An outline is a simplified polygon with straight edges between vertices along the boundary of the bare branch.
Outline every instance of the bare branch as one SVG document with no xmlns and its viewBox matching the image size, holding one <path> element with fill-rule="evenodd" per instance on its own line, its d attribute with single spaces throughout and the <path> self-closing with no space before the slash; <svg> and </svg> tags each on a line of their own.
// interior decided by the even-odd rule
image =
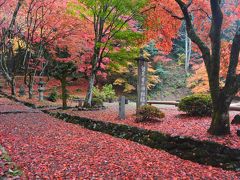
<svg viewBox="0 0 240 180">
<path fill-rule="evenodd" d="M 188 5 L 187 5 L 181 0 L 175 0 L 179 6 L 182 11 L 184 18 L 186 22 L 186 26 L 189 38 L 198 46 L 202 53 L 205 64 L 206 64 L 207 70 L 209 73 L 210 63 L 210 49 L 208 47 L 200 38 L 196 33 L 192 23 L 192 19 L 190 14 L 188 10 L 188 8 L 191 4 L 192 3 L 188 3 Z M 188 1 L 190 2 L 192 1 Z"/>
</svg>

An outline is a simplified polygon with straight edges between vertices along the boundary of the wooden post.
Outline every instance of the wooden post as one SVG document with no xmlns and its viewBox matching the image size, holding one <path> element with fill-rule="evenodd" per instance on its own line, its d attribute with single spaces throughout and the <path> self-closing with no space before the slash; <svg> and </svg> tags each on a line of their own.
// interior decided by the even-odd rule
<svg viewBox="0 0 240 180">
<path fill-rule="evenodd" d="M 137 110 L 142 106 L 146 105 L 147 103 L 147 79 L 148 63 L 144 57 L 143 56 L 143 51 L 141 48 L 140 54 L 140 58 L 138 60 L 138 77 L 137 92 L 138 96 L 137 101 Z"/>
<path fill-rule="evenodd" d="M 119 99 L 119 118 L 122 120 L 126 118 L 125 115 L 125 96 L 121 96 Z"/>
</svg>

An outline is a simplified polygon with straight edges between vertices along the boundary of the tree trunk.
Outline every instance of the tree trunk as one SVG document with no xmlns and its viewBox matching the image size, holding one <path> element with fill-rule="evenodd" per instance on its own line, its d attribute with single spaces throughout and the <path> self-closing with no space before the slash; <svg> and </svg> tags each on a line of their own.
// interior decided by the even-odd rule
<svg viewBox="0 0 240 180">
<path fill-rule="evenodd" d="M 11 94 L 12 96 L 16 96 L 16 89 L 15 78 L 12 78 L 10 83 L 11 87 Z"/>
<path fill-rule="evenodd" d="M 28 89 L 29 89 L 28 93 L 29 95 L 29 99 L 32 99 L 33 97 L 33 79 L 32 75 L 29 75 L 29 80 Z"/>
<path fill-rule="evenodd" d="M 67 83 L 66 78 L 64 78 L 61 80 L 62 94 L 62 107 L 63 109 L 67 109 L 67 96 L 68 96 L 66 87 Z"/>
<path fill-rule="evenodd" d="M 231 100 L 229 100 L 226 98 L 220 97 L 218 103 L 215 104 L 213 108 L 212 120 L 211 125 L 208 131 L 210 134 L 219 136 L 220 135 L 225 135 L 230 134 L 230 127 L 229 114 L 229 110 L 231 102 Z"/>
<path fill-rule="evenodd" d="M 87 93 L 84 104 L 85 107 L 91 107 L 92 103 L 91 105 L 92 101 L 93 93 L 94 84 L 96 77 L 95 73 L 92 73 L 92 74 L 89 79 L 89 84 L 88 88 Z"/>
</svg>

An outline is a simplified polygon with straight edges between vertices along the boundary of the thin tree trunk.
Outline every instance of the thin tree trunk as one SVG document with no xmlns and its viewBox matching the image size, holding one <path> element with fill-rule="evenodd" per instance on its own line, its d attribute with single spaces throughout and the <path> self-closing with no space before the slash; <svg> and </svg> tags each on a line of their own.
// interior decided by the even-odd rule
<svg viewBox="0 0 240 180">
<path fill-rule="evenodd" d="M 188 72 L 188 51 L 189 49 L 188 50 L 189 46 L 188 41 L 189 43 L 187 31 L 186 29 L 185 34 L 185 70 L 187 74 Z"/>
<path fill-rule="evenodd" d="M 67 83 L 66 78 L 64 78 L 61 80 L 62 94 L 62 105 L 63 109 L 67 109 L 67 96 L 68 96 L 66 87 Z"/>
<path fill-rule="evenodd" d="M 191 55 L 191 40 L 188 36 L 187 30 L 186 28 L 185 41 L 185 70 L 187 74 L 189 71 L 189 66 Z"/>
<path fill-rule="evenodd" d="M 28 86 L 29 92 L 28 90 L 29 98 L 30 99 L 34 98 L 33 97 L 33 77 L 30 72 L 29 77 L 29 82 Z"/>
<path fill-rule="evenodd" d="M 188 55 L 188 71 L 190 67 L 190 63 L 192 51 L 192 42 L 190 38 L 188 38 L 189 42 L 189 46 Z"/>
<path fill-rule="evenodd" d="M 11 80 L 10 85 L 11 83 L 11 94 L 12 96 L 16 96 L 16 88 L 15 79 L 14 76 Z"/>
<path fill-rule="evenodd" d="M 89 79 L 89 84 L 86 97 L 85 100 L 84 106 L 87 107 L 91 107 L 92 103 L 91 105 L 92 101 L 93 93 L 94 84 L 96 77 L 95 73 L 92 73 L 92 74 Z"/>
</svg>

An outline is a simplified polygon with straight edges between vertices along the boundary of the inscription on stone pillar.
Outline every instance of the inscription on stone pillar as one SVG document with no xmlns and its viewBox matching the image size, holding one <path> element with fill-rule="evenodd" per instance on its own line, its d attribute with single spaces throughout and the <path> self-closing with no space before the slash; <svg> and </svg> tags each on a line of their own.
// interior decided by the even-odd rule
<svg viewBox="0 0 240 180">
<path fill-rule="evenodd" d="M 142 51 L 141 49 L 140 54 L 141 52 L 140 57 L 138 60 L 138 81 L 137 90 L 138 96 L 137 105 L 137 109 L 138 109 L 142 106 L 146 105 L 147 103 L 147 75 L 148 67 L 148 63 L 144 57 L 143 56 L 143 49 Z"/>
</svg>

